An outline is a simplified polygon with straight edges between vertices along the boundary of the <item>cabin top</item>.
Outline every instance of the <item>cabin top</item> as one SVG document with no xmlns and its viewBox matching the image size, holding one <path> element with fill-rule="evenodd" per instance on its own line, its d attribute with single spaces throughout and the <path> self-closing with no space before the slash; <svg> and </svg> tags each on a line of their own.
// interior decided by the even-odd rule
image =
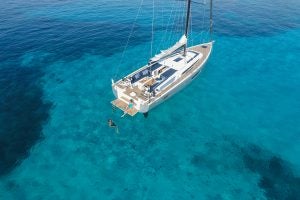
<svg viewBox="0 0 300 200">
<path fill-rule="evenodd" d="M 197 56 L 200 54 L 192 51 L 188 51 L 185 57 L 181 54 L 176 55 L 162 61 L 159 63 L 165 66 L 169 67 L 177 71 L 181 69 L 192 60 Z"/>
</svg>

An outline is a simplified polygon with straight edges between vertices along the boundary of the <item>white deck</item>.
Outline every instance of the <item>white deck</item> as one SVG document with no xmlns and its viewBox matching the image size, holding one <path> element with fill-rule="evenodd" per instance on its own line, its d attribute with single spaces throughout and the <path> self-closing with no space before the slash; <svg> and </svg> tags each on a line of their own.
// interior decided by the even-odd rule
<svg viewBox="0 0 300 200">
<path fill-rule="evenodd" d="M 176 70 L 180 70 L 181 69 L 185 66 L 186 66 L 188 60 L 192 59 L 195 55 L 196 57 L 196 53 L 192 52 L 187 52 L 187 54 L 185 58 L 182 54 L 176 55 L 163 61 L 159 62 L 161 64 Z M 202 56 L 201 52 L 199 56 L 202 57 L 203 55 Z M 180 61 L 176 61 L 177 58 Z"/>
</svg>

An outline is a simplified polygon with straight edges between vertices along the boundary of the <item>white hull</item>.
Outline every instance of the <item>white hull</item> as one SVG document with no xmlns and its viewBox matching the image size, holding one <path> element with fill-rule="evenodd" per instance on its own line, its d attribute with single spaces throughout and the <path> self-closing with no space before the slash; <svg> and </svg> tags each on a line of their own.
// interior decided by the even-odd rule
<svg viewBox="0 0 300 200">
<path fill-rule="evenodd" d="M 192 80 L 198 76 L 202 68 L 205 64 L 200 67 L 199 68 L 193 75 L 186 80 L 182 82 L 176 86 L 167 93 L 160 98 L 156 101 L 149 105 L 149 109 L 145 112 L 147 112 L 154 108 L 168 99 L 184 88 L 192 82 Z"/>
<path fill-rule="evenodd" d="M 182 73 L 183 75 L 179 78 L 172 82 L 163 89 L 156 95 L 148 99 L 140 95 L 139 98 L 134 96 L 132 97 L 129 95 L 136 92 L 139 93 L 139 91 L 135 90 L 134 91 L 132 86 L 122 86 L 122 79 L 113 84 L 113 92 L 119 103 L 114 101 L 112 103 L 116 106 L 123 110 L 127 107 L 122 103 L 124 101 L 125 105 L 129 103 L 129 99 L 134 98 L 135 103 L 134 108 L 136 112 L 133 115 L 137 112 L 146 113 L 160 104 L 178 92 L 186 86 L 191 83 L 192 80 L 197 77 L 197 76 L 206 63 L 211 53 L 212 49 L 212 45 L 213 41 L 205 44 L 198 45 L 188 48 L 189 51 L 196 52 L 200 55 L 197 60 L 194 61 L 190 66 L 186 66 L 186 71 Z M 134 72 L 128 75 L 127 77 L 130 77 L 143 70 L 146 69 L 147 65 Z M 171 67 L 175 68 L 174 66 Z"/>
</svg>

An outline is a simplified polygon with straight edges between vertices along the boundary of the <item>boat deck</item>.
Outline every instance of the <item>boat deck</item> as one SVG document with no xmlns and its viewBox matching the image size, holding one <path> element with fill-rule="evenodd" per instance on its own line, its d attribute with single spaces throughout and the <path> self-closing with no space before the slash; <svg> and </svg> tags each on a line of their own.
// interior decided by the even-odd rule
<svg viewBox="0 0 300 200">
<path fill-rule="evenodd" d="M 188 51 L 193 51 L 197 53 L 201 53 L 202 57 L 198 60 L 190 67 L 184 72 L 183 73 L 181 77 L 173 83 L 168 86 L 155 96 L 155 99 L 151 99 L 151 103 L 156 101 L 160 97 L 166 94 L 173 87 L 180 82 L 191 76 L 194 77 L 198 74 L 197 70 L 199 70 L 200 66 L 202 66 L 207 59 L 211 51 L 212 47 L 212 43 L 206 43 L 208 44 L 203 44 L 191 47 L 188 48 Z M 114 100 L 114 101 L 110 102 L 115 106 L 124 111 L 126 108 L 130 99 L 137 101 L 141 99 L 145 101 L 149 100 L 147 96 L 145 96 L 145 92 L 137 87 L 137 86 L 132 87 L 128 87 L 120 85 L 118 85 L 120 88 L 125 89 L 124 93 L 127 97 L 122 97 Z M 134 116 L 138 111 L 138 110 L 134 108 L 131 110 L 127 111 L 129 115 Z M 145 83 L 149 81 L 150 83 L 150 79 L 145 78 L 140 80 L 140 81 L 145 82 Z M 138 70 L 141 71 L 145 69 L 145 67 L 142 68 Z"/>
<path fill-rule="evenodd" d="M 171 89 L 169 88 L 171 88 L 179 82 L 183 80 L 187 77 L 195 73 L 195 70 L 197 70 L 200 65 L 202 65 L 209 55 L 211 51 L 212 45 L 212 43 L 206 43 L 208 44 L 204 44 L 195 46 L 188 48 L 188 50 L 198 52 L 196 53 L 201 53 L 203 56 L 195 63 L 188 69 L 187 69 L 181 77 L 175 82 L 171 84 L 163 90 L 161 90 L 163 91 L 156 96 L 157 97 L 159 97 L 163 95 Z M 193 75 L 195 76 L 197 74 Z"/>
<path fill-rule="evenodd" d="M 126 88 L 125 92 L 123 93 L 125 94 L 131 98 L 135 100 L 139 100 L 137 99 L 139 98 L 145 101 L 148 99 L 146 98 L 148 97 L 144 96 L 144 91 L 140 90 L 137 86 L 133 87 L 132 88 L 130 87 Z"/>
</svg>

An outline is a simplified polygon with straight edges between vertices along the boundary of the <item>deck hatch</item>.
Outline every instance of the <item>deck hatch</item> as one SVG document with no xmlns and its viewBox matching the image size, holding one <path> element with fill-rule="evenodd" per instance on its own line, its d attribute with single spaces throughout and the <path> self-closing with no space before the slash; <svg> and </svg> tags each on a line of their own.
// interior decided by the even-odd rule
<svg viewBox="0 0 300 200">
<path fill-rule="evenodd" d="M 178 62 L 182 60 L 184 58 L 181 57 L 179 57 L 175 59 L 172 61 Z"/>
</svg>

